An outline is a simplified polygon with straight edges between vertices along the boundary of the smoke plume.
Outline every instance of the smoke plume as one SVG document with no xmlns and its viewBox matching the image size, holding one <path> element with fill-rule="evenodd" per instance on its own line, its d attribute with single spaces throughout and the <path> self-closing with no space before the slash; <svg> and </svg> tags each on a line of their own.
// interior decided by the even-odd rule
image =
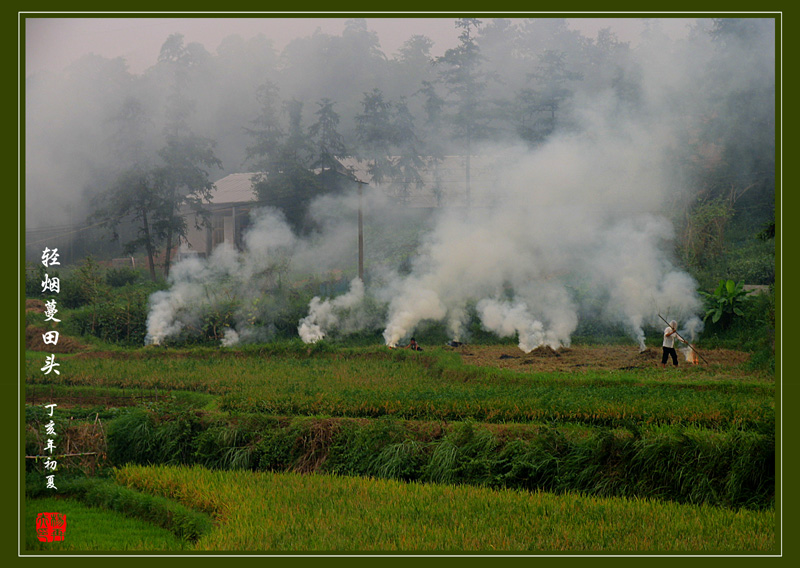
<svg viewBox="0 0 800 568">
<path fill-rule="evenodd" d="M 298 327 L 298 332 L 302 340 L 306 343 L 314 343 L 323 339 L 331 328 L 356 330 L 359 326 L 353 324 L 353 320 L 348 319 L 348 311 L 360 307 L 364 299 L 364 285 L 359 277 L 351 281 L 349 292 L 336 298 L 322 300 L 317 296 L 312 299 L 309 306 L 309 315 L 302 319 Z"/>
<path fill-rule="evenodd" d="M 468 339 L 473 317 L 484 330 L 518 339 L 520 349 L 527 352 L 540 346 L 567 347 L 583 321 L 592 320 L 624 331 L 643 350 L 646 330 L 663 331 L 662 317 L 676 319 L 692 338 L 699 332 L 701 303 L 695 280 L 673 258 L 676 236 L 672 217 L 679 200 L 692 197 L 674 157 L 695 141 L 693 121 L 702 120 L 712 107 L 707 101 L 736 89 L 737 75 L 745 85 L 754 75 L 745 69 L 732 69 L 723 83 L 700 87 L 712 50 L 664 50 L 650 44 L 640 52 L 647 62 L 636 67 L 633 102 L 621 103 L 621 95 L 613 89 L 577 91 L 559 112 L 570 117 L 536 147 L 523 143 L 512 135 L 472 148 L 473 166 L 468 207 L 465 169 L 451 170 L 443 206 L 436 209 L 408 235 L 413 209 L 390 202 L 381 186 L 365 188 L 367 275 L 364 282 L 356 277 L 342 296 L 315 294 L 304 316 L 296 319 L 291 327 L 307 343 L 362 330 L 381 332 L 387 346 L 401 344 L 429 321 L 444 325 L 452 340 Z M 242 251 L 221 247 L 207 260 L 188 260 L 173 267 L 170 290 L 152 295 L 147 342 L 157 343 L 208 322 L 208 313 L 215 313 L 222 326 L 217 334 L 225 345 L 268 338 L 297 283 L 318 281 L 337 270 L 351 278 L 356 269 L 355 198 L 351 193 L 321 198 L 309 208 L 319 230 L 304 238 L 294 234 L 279 213 L 268 209 L 255 214 Z M 759 67 L 758 57 L 748 62 Z"/>
</svg>

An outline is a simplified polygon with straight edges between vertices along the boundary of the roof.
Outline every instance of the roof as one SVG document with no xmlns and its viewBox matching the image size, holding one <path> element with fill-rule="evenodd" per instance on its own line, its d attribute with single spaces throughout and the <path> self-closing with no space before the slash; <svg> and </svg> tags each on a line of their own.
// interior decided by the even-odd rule
<svg viewBox="0 0 800 568">
<path fill-rule="evenodd" d="M 234 173 L 224 177 L 214 183 L 216 189 L 213 191 L 208 203 L 218 205 L 224 204 L 243 203 L 251 202 L 256 200 L 256 197 L 251 179 L 252 180 L 254 173 Z"/>
<path fill-rule="evenodd" d="M 418 171 L 423 183 L 421 187 L 388 181 L 381 184 L 374 183 L 369 172 L 369 162 L 350 157 L 338 159 L 343 167 L 339 173 L 349 172 L 352 176 L 376 189 L 384 191 L 391 197 L 403 202 L 409 207 L 436 207 L 443 203 L 450 205 L 463 205 L 465 198 L 465 158 L 461 156 L 446 156 L 435 164 L 427 159 L 428 166 Z M 257 201 L 252 181 L 256 173 L 233 173 L 215 182 L 216 188 L 208 204 L 223 206 Z M 481 189 L 492 187 L 496 180 L 498 161 L 495 156 L 471 156 L 471 184 L 475 193 L 473 200 L 478 203 Z"/>
</svg>

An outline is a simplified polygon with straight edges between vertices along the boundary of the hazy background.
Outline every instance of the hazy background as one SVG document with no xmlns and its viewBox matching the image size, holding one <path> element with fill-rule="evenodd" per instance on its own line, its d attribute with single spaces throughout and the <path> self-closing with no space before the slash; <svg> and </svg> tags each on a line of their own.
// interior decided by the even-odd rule
<svg viewBox="0 0 800 568">
<path fill-rule="evenodd" d="M 481 57 L 473 68 L 469 97 L 453 81 L 453 52 L 464 45 L 454 17 L 411 19 L 368 18 L 34 19 L 26 20 L 26 218 L 29 241 L 40 227 L 83 232 L 91 214 L 120 177 L 134 165 L 157 165 L 163 157 L 165 133 L 178 115 L 188 131 L 212 143 L 218 163 L 207 167 L 211 182 L 235 172 L 282 171 L 269 144 L 292 131 L 291 108 L 298 112 L 295 134 L 308 133 L 323 100 L 334 102 L 347 155 L 368 159 L 439 155 L 474 156 L 473 208 L 463 206 L 464 166 L 447 173 L 456 198 L 416 215 L 383 190 L 368 192 L 367 279 L 332 297 L 312 299 L 299 326 L 313 341 L 335 331 L 382 330 L 387 345 L 402 342 L 430 321 L 444 325 L 450 338 L 463 340 L 471 320 L 499 336 L 518 336 L 522 350 L 568 344 L 581 323 L 590 319 L 622 328 L 642 347 L 645 328 L 661 326 L 658 314 L 695 322 L 701 308 L 695 275 L 717 262 L 705 276 L 711 281 L 729 272 L 727 250 L 748 251 L 737 259 L 746 278 L 774 279 L 774 244 L 755 238 L 774 218 L 775 25 L 773 20 L 491 18 L 470 30 Z M 149 339 L 159 343 L 205 317 L 224 297 L 236 299 L 238 313 L 229 322 L 228 342 L 268 339 L 275 331 L 273 323 L 292 310 L 283 282 L 352 278 L 355 264 L 355 195 L 346 192 L 317 199 L 307 206 L 315 230 L 302 233 L 274 208 L 254 213 L 241 250 L 222 246 L 210 257 L 175 265 L 167 288 L 150 299 Z M 368 139 L 365 117 L 388 120 Z M 378 113 L 367 107 L 379 97 Z"/>
<path fill-rule="evenodd" d="M 82 17 L 46 18 L 32 18 L 25 21 L 25 61 L 27 74 L 45 71 L 59 71 L 84 55 L 92 53 L 110 58 L 123 57 L 132 73 L 140 73 L 155 63 L 166 36 L 175 33 L 183 34 L 187 43 L 199 42 L 213 53 L 225 37 L 235 34 L 247 39 L 262 33 L 271 40 L 276 49 L 281 50 L 293 39 L 311 35 L 317 31 L 340 36 L 347 17 L 327 17 L 287 18 L 269 16 L 257 18 L 227 18 L 209 17 L 177 18 L 88 18 Z M 377 32 L 383 53 L 391 57 L 413 33 L 426 35 L 434 41 L 432 55 L 441 55 L 458 42 L 458 30 L 453 26 L 455 15 L 424 18 L 365 18 L 369 29 Z M 640 18 L 568 18 L 570 27 L 589 37 L 595 37 L 600 29 L 610 27 L 622 41 L 637 42 L 644 25 Z M 688 26 L 695 19 L 678 17 L 660 20 L 664 32 L 673 38 L 686 36 Z"/>
<path fill-rule="evenodd" d="M 280 98 L 302 100 L 307 123 L 320 97 L 334 100 L 345 135 L 360 107 L 362 94 L 380 86 L 388 100 L 407 96 L 414 112 L 421 113 L 419 97 L 411 98 L 423 80 L 432 80 L 436 73 L 410 58 L 403 70 L 389 65 L 401 60 L 398 50 L 413 37 L 424 36 L 432 41 L 426 57 L 439 57 L 459 43 L 454 16 L 429 18 L 363 18 L 369 38 L 378 44 L 355 53 L 349 67 L 340 53 L 336 62 L 320 60 L 324 42 L 342 38 L 349 18 L 92 18 L 68 16 L 58 18 L 26 18 L 24 56 L 26 68 L 27 185 L 25 218 L 28 230 L 81 223 L 88 213 L 86 206 L 92 199 L 89 176 L 111 164 L 99 153 L 108 149 L 112 117 L 127 98 L 134 97 L 150 106 L 160 105 L 172 85 L 159 62 L 160 50 L 170 36 L 180 35 L 185 46 L 199 46 L 215 68 L 206 84 L 194 86 L 196 133 L 213 138 L 224 169 L 211 173 L 215 179 L 239 171 L 247 171 L 243 156 L 247 138 L 241 134 L 258 113 L 256 89 L 267 80 L 280 84 Z M 643 31 L 656 29 L 662 39 L 683 38 L 696 19 L 581 18 L 564 20 L 571 37 L 548 37 L 544 30 L 540 51 L 550 39 L 557 50 L 560 42 L 569 41 L 574 52 L 577 36 L 593 43 L 599 30 L 607 31 L 616 42 L 636 50 Z M 525 83 L 538 54 L 532 52 L 519 60 L 505 59 L 503 74 L 518 85 L 496 83 L 500 95 L 511 95 Z M 548 20 L 505 19 L 513 25 Z"/>
</svg>

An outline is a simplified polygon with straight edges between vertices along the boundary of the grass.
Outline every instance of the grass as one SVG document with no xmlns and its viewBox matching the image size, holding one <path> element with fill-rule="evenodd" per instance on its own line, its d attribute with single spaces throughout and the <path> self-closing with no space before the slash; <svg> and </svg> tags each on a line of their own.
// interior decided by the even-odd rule
<svg viewBox="0 0 800 568">
<path fill-rule="evenodd" d="M 122 466 L 115 479 L 125 487 L 79 492 L 83 499 L 163 524 L 176 535 L 191 534 L 197 550 L 344 551 L 523 551 L 768 552 L 774 545 L 774 380 L 740 365 L 683 367 L 676 373 L 654 368 L 581 368 L 570 371 L 483 367 L 463 363 L 457 352 L 435 348 L 419 353 L 375 347 L 351 347 L 292 342 L 234 350 L 215 348 L 149 348 L 57 355 L 62 375 L 42 375 L 45 353 L 27 352 L 27 386 L 58 400 L 98 405 L 107 395 L 167 393 L 167 400 L 149 400 L 107 414 L 108 464 Z M 190 511 L 175 512 L 159 498 L 211 516 L 215 524 L 199 530 Z M 70 404 L 69 420 L 97 419 L 97 407 L 83 412 Z M 30 420 L 42 422 L 38 406 L 30 411 Z M 174 518 L 187 519 L 176 526 L 167 526 Z"/>
<path fill-rule="evenodd" d="M 183 551 L 190 547 L 189 542 L 176 536 L 168 530 L 156 526 L 149 522 L 127 516 L 120 512 L 96 507 L 92 507 L 74 499 L 48 497 L 27 500 L 25 506 L 25 550 L 33 552 L 120 551 Z M 59 512 L 66 515 L 67 526 L 64 540 L 59 542 L 39 542 L 36 532 L 36 516 L 42 512 Z"/>
<path fill-rule="evenodd" d="M 262 355 L 257 352 L 229 353 L 214 351 L 165 352 L 150 351 L 126 357 L 61 356 L 63 375 L 54 377 L 39 372 L 45 354 L 29 352 L 27 383 L 51 383 L 90 387 L 151 389 L 200 392 L 218 397 L 220 409 L 232 412 L 258 412 L 281 415 L 322 415 L 371 418 L 385 416 L 407 419 L 438 420 L 472 420 L 497 423 L 549 421 L 619 427 L 633 420 L 643 425 L 676 424 L 720 428 L 752 429 L 774 420 L 774 383 L 744 377 L 721 380 L 707 371 L 695 372 L 691 382 L 682 377 L 669 380 L 658 370 L 595 370 L 572 373 L 560 372 L 528 373 L 463 365 L 455 354 L 435 349 L 420 355 L 377 349 L 332 350 L 307 353 L 293 351 Z"/>
<path fill-rule="evenodd" d="M 420 421 L 318 417 L 268 417 L 256 415 L 217 418 L 193 412 L 164 413 L 135 410 L 110 423 L 107 434 L 109 461 L 116 464 L 200 464 L 210 468 L 273 471 L 320 472 L 441 483 L 458 483 L 503 488 L 539 489 L 557 492 L 576 489 L 593 495 L 655 497 L 686 503 L 706 503 L 734 508 L 768 509 L 774 507 L 775 451 L 774 436 L 768 432 L 714 431 L 706 429 L 663 426 L 640 430 L 598 428 L 572 425 L 495 425 L 467 422 L 446 424 Z"/>
<path fill-rule="evenodd" d="M 236 471 L 211 471 L 198 467 L 152 467 L 130 466 L 118 470 L 117 482 L 136 490 L 173 499 L 188 507 L 209 511 L 217 520 L 216 526 L 198 540 L 195 550 L 296 552 L 301 551 L 406 551 L 411 552 L 510 551 L 547 552 L 553 551 L 684 552 L 771 552 L 774 546 L 774 512 L 733 511 L 721 508 L 677 504 L 639 499 L 594 498 L 575 493 L 556 494 L 437 484 L 423 484 L 338 476 Z"/>
</svg>

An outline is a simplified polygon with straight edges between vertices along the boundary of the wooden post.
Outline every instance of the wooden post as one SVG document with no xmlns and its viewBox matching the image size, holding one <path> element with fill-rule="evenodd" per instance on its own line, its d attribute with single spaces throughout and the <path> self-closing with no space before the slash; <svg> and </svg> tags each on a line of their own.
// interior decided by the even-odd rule
<svg viewBox="0 0 800 568">
<path fill-rule="evenodd" d="M 237 230 L 236 223 L 236 207 L 232 205 L 231 209 L 232 215 L 232 245 L 234 250 L 238 251 L 239 249 L 237 242 L 236 235 Z"/>
<path fill-rule="evenodd" d="M 363 182 L 359 180 L 358 183 L 358 274 L 361 281 L 364 282 L 364 250 L 363 227 Z"/>
<path fill-rule="evenodd" d="M 469 211 L 471 208 L 471 153 L 470 144 L 468 140 L 468 146 L 466 160 L 465 176 L 466 194 L 466 209 Z"/>
</svg>

